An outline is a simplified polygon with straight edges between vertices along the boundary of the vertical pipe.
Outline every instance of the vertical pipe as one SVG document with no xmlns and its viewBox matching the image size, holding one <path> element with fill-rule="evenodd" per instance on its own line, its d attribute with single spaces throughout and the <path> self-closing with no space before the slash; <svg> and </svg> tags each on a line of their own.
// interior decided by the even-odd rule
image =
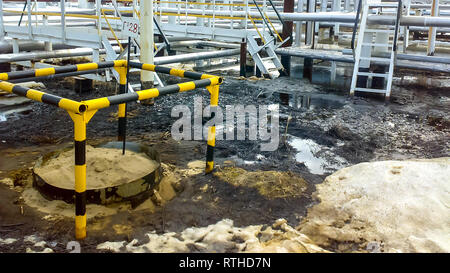
<svg viewBox="0 0 450 273">
<path fill-rule="evenodd" d="M 204 24 L 204 18 L 200 17 L 197 17 L 196 22 L 197 20 L 197 26 L 202 26 L 203 28 Z M 205 5 L 197 5 L 197 8 L 200 9 L 204 10 Z M 198 3 L 205 3 L 205 0 L 197 0 Z"/>
<path fill-rule="evenodd" d="M 85 239 L 86 235 L 86 127 L 85 114 L 77 114 L 71 113 L 71 116 L 74 122 L 74 135 L 75 157 L 75 236 L 77 240 Z"/>
<path fill-rule="evenodd" d="M 344 11 L 348 12 L 351 11 L 350 8 L 350 0 L 344 0 Z"/>
<path fill-rule="evenodd" d="M 436 27 L 430 27 L 429 30 L 428 34 L 428 38 L 427 55 L 429 56 L 433 56 L 435 52 L 436 29 Z M 438 10 L 439 4 L 439 0 L 434 0 L 432 1 L 431 12 L 431 17 L 438 16 L 439 11 Z"/>
<path fill-rule="evenodd" d="M 291 38 L 283 44 L 282 47 L 290 47 L 292 44 L 292 40 L 293 22 L 291 21 L 285 21 L 283 25 L 282 34 L 283 41 L 284 39 Z M 280 73 L 280 77 L 283 74 L 287 76 L 291 75 L 290 74 L 291 62 L 291 56 L 286 55 L 282 55 L 281 58 L 281 64 L 283 65 L 284 69 L 284 73 Z M 286 13 L 293 13 L 294 11 L 294 0 L 285 0 L 284 3 L 283 11 Z"/>
<path fill-rule="evenodd" d="M 102 29 L 101 22 L 101 0 L 95 0 L 96 11 L 97 21 L 97 28 L 99 40 L 99 48 L 103 47 L 102 46 L 102 42 L 101 36 L 102 38 L 102 34 L 101 27 Z"/>
<path fill-rule="evenodd" d="M 176 17 L 174 16 L 168 16 L 168 23 L 171 24 L 175 24 L 176 22 L 175 23 Z M 178 4 L 173 3 L 173 1 L 169 1 L 172 3 L 169 3 L 169 7 L 173 8 L 178 6 L 176 5 Z"/>
<path fill-rule="evenodd" d="M 312 21 L 307 21 L 306 25 L 305 42 L 306 45 L 310 45 L 313 46 L 314 32 L 314 22 Z M 315 0 L 307 0 L 307 12 L 309 13 L 311 12 L 315 12 Z"/>
<path fill-rule="evenodd" d="M 28 27 L 28 35 L 30 40 L 33 40 L 32 31 L 31 13 L 31 1 L 29 0 L 27 0 L 27 10 L 28 16 L 27 20 L 29 21 L 27 21 Z"/>
<path fill-rule="evenodd" d="M 407 48 L 409 45 L 409 28 L 408 26 L 404 26 L 404 30 L 403 45 L 403 52 L 406 53 Z M 409 16 L 411 3 L 411 0 L 406 0 L 406 9 L 405 16 Z"/>
<path fill-rule="evenodd" d="M 3 13 L 3 1 L 0 1 L 0 40 L 1 42 L 4 38 L 5 34 L 4 28 Z"/>
<path fill-rule="evenodd" d="M 128 93 L 129 78 L 130 58 L 131 48 L 132 42 L 131 37 L 128 37 L 128 42 L 127 61 L 125 85 L 125 90 L 123 90 L 123 93 Z M 125 154 L 126 146 L 126 125 L 127 109 L 127 105 L 125 102 L 125 109 L 124 109 L 120 111 L 124 111 L 123 116 L 118 119 L 123 118 L 121 127 L 122 125 L 121 131 L 122 129 L 122 134 L 123 148 L 122 152 L 123 156 Z"/>
<path fill-rule="evenodd" d="M 65 10 L 65 0 L 61 0 L 60 2 L 61 16 L 61 35 L 62 43 L 64 44 L 66 41 L 66 27 Z"/>
<path fill-rule="evenodd" d="M 313 49 L 314 45 L 314 36 L 315 38 L 314 31 L 315 27 L 314 26 L 314 22 L 307 21 L 306 25 L 305 42 L 306 45 L 310 45 Z M 303 73 L 303 78 L 306 78 L 310 80 L 308 81 L 312 81 L 313 62 L 313 58 L 304 58 Z M 313 12 L 315 12 L 316 6 L 315 0 L 307 0 L 307 11 L 308 13 Z M 326 10 L 326 5 L 325 8 Z"/>
<path fill-rule="evenodd" d="M 215 136 L 215 123 L 214 125 L 209 127 L 208 130 L 207 146 L 206 159 L 206 164 L 205 173 L 211 173 L 214 167 L 214 158 Z M 210 96 L 211 115 L 211 119 L 214 119 L 215 117 L 216 110 L 218 105 L 219 91 L 219 85 L 214 85 L 216 86 L 207 86 L 207 90 L 209 91 L 211 98 Z"/>
<path fill-rule="evenodd" d="M 246 77 L 246 64 L 247 48 L 247 44 L 245 41 L 240 44 L 240 76 Z"/>
<path fill-rule="evenodd" d="M 88 0 L 78 0 L 78 8 L 87 8 L 89 7 L 88 2 Z"/>
<path fill-rule="evenodd" d="M 333 0 L 332 5 L 332 11 L 339 12 L 341 11 L 341 0 Z M 334 32 L 334 38 L 336 41 L 339 35 L 339 23 L 335 23 Z"/>
<path fill-rule="evenodd" d="M 336 72 L 337 66 L 336 68 L 336 63 L 337 62 L 333 61 L 331 63 L 330 78 L 330 82 L 332 86 L 335 83 L 336 79 Z"/>
<path fill-rule="evenodd" d="M 296 22 L 295 37 L 295 46 L 299 47 L 301 44 L 302 23 L 303 22 L 300 21 Z M 303 6 L 304 2 L 303 1 L 305 0 L 298 0 L 297 8 L 297 12 L 301 13 L 303 10 Z"/>
<path fill-rule="evenodd" d="M 141 51 L 140 60 L 141 63 L 153 64 L 153 46 L 154 42 L 153 27 L 153 0 L 147 1 L 141 1 L 140 4 L 140 53 Z M 141 86 L 141 90 L 152 88 L 153 86 L 154 76 L 152 71 L 141 70 L 140 78 Z"/>
</svg>

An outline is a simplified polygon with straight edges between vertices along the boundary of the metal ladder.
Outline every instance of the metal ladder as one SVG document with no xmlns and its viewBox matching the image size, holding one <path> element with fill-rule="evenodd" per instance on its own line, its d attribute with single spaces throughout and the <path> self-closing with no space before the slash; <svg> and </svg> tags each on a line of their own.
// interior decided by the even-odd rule
<svg viewBox="0 0 450 273">
<path fill-rule="evenodd" d="M 284 69 L 275 51 L 274 38 L 272 37 L 265 43 L 261 46 L 259 46 L 255 38 L 252 34 L 248 34 L 247 39 L 248 51 L 252 57 L 256 65 L 261 72 L 264 77 L 276 78 L 278 76 L 272 72 Z M 269 57 L 261 57 L 260 52 L 265 51 Z"/>
<path fill-rule="evenodd" d="M 396 24 L 393 30 L 388 27 L 390 26 L 366 25 L 370 7 L 379 7 L 386 3 L 383 2 L 367 0 L 368 1 L 361 1 L 362 11 L 355 55 L 355 61 L 350 91 L 350 95 L 353 96 L 355 91 L 384 94 L 387 101 L 389 99 L 391 91 L 393 74 L 396 58 L 396 45 L 398 33 L 399 20 L 401 15 L 401 1 L 398 1 L 399 5 L 394 8 L 390 8 L 396 10 L 393 14 L 396 18 Z M 358 78 L 360 76 L 366 77 L 371 80 L 374 78 L 384 78 L 384 88 L 380 89 L 357 86 Z M 370 72 L 370 66 L 374 64 L 389 65 L 388 73 L 378 73 Z M 381 43 L 374 41 L 379 33 L 384 33 L 388 35 L 387 39 L 387 43 Z M 388 48 L 388 54 L 384 55 L 377 54 L 377 48 Z M 367 66 L 368 64 L 369 71 L 365 72 L 359 70 L 363 61 Z M 387 15 L 382 12 L 377 15 Z M 361 56 L 364 50 L 364 56 Z M 388 13 L 391 14 L 392 10 Z"/>
<path fill-rule="evenodd" d="M 276 49 L 292 38 L 292 36 L 285 39 L 282 38 L 272 23 L 264 10 L 261 10 L 255 0 L 252 1 L 261 16 L 261 20 L 264 26 L 262 33 L 258 28 L 255 22 L 256 19 L 252 18 L 249 13 L 247 15 L 256 30 L 257 35 L 251 33 L 247 34 L 247 49 L 261 73 L 264 77 L 273 79 L 279 76 L 279 71 L 285 70 L 284 68 L 275 52 Z M 272 1 L 269 0 L 271 7 L 277 15 L 279 21 L 284 25 L 284 22 Z M 263 44 L 262 46 L 259 45 L 255 38 L 260 38 Z M 268 57 L 261 57 L 261 52 L 265 52 Z M 281 43 L 277 44 L 279 38 L 280 42 Z"/>
</svg>

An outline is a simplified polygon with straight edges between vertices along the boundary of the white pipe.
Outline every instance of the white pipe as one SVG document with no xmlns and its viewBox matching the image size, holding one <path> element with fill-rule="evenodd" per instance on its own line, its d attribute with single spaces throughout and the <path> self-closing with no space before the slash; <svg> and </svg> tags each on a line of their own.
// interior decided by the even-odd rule
<svg viewBox="0 0 450 273">
<path fill-rule="evenodd" d="M 153 9 L 153 0 L 149 0 L 147 1 L 141 1 L 140 4 L 140 53 L 141 51 L 140 60 L 141 63 L 146 63 L 153 64 Z M 153 72 L 149 71 L 141 70 L 141 77 L 140 82 L 146 84 L 152 84 L 154 80 Z"/>
<path fill-rule="evenodd" d="M 433 56 L 435 52 L 436 31 L 436 28 L 434 27 L 430 27 L 428 34 L 428 40 L 427 55 L 429 56 Z M 439 14 L 439 0 L 433 0 L 432 3 L 431 17 L 432 16 L 438 16 Z"/>
<path fill-rule="evenodd" d="M 3 15 L 3 1 L 0 1 L 0 41 L 3 41 L 4 39 L 5 34 L 4 30 Z"/>
</svg>

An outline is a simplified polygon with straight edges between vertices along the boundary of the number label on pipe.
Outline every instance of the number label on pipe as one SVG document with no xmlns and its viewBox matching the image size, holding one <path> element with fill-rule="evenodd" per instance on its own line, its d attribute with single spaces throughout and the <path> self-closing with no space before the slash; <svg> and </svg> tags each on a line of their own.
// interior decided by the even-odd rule
<svg viewBox="0 0 450 273">
<path fill-rule="evenodd" d="M 132 18 L 124 18 L 123 21 L 123 25 L 122 30 L 124 34 L 130 37 L 134 38 L 138 38 L 139 32 L 139 20 Z"/>
</svg>

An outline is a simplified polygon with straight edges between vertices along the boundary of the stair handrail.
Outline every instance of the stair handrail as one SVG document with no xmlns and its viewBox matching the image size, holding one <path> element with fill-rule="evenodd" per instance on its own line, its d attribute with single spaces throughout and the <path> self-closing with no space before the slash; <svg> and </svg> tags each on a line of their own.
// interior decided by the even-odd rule
<svg viewBox="0 0 450 273">
<path fill-rule="evenodd" d="M 352 34 L 351 47 L 352 51 L 354 56 L 354 52 L 355 46 L 354 48 L 355 43 L 356 31 L 357 31 L 360 14 L 361 14 L 362 0 L 359 0 L 357 11 L 355 18 L 353 30 Z"/>
<path fill-rule="evenodd" d="M 253 2 L 255 5 L 257 9 L 261 16 L 264 23 L 267 27 L 272 37 L 276 37 L 275 36 L 266 20 L 265 16 L 264 15 L 261 10 L 257 4 L 255 0 L 253 0 Z"/>
<path fill-rule="evenodd" d="M 29 3 L 25 0 L 25 3 L 21 14 L 20 19 L 18 23 L 18 26 L 20 26 L 23 18 L 24 12 L 25 14 L 25 10 L 28 4 Z"/>
<path fill-rule="evenodd" d="M 281 23 L 284 28 L 285 26 L 285 22 L 281 17 L 278 11 L 272 1 L 273 0 L 268 0 L 269 2 L 276 14 L 278 19 Z M 292 39 L 292 32 L 289 37 L 289 39 L 293 40 Z M 283 42 L 283 41 L 284 40 L 280 41 Z"/>
<path fill-rule="evenodd" d="M 397 16 L 396 18 L 395 29 L 393 41 L 393 51 L 396 52 L 397 48 L 398 31 L 399 27 L 400 20 L 402 12 L 402 0 L 398 0 Z"/>
</svg>

